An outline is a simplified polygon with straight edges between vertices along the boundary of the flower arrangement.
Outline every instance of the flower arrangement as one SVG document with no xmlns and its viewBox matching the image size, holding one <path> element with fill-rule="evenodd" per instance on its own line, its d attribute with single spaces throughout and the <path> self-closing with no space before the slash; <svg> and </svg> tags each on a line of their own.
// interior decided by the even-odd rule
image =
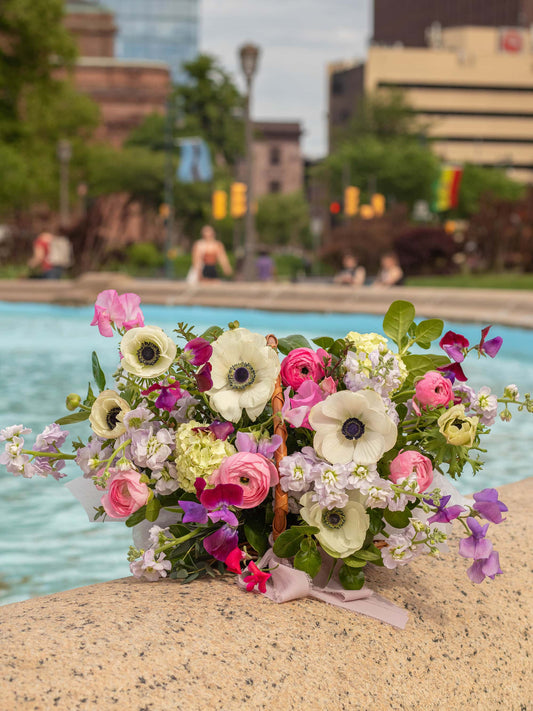
<svg viewBox="0 0 533 711">
<path fill-rule="evenodd" d="M 503 343 L 501 337 L 487 338 L 489 327 L 482 329 L 480 342 L 472 346 L 464 336 L 448 331 L 442 338 L 443 322 L 436 318 L 415 322 L 415 308 L 407 301 L 394 301 L 383 320 L 383 334 L 350 332 L 343 338 L 317 337 L 310 343 L 301 334 L 278 339 L 253 333 L 234 322 L 225 330 L 215 325 L 200 335 L 184 322 L 177 325 L 175 339 L 156 326 L 145 325 L 138 295 L 104 291 L 97 298 L 93 323 L 104 337 L 120 336 L 120 356 L 111 389 L 95 352 L 92 356 L 93 385 L 84 398 L 70 393 L 65 404 L 72 413 L 47 426 L 29 450 L 23 438 L 31 431 L 18 424 L 0 431 L 5 447 L 0 460 L 13 475 L 62 478 L 65 460 L 75 460 L 84 475 L 67 485 L 82 502 L 92 520 L 119 520 L 133 529 L 134 543 L 128 554 L 132 575 L 151 581 L 167 577 L 189 582 L 202 575 L 236 574 L 242 587 L 289 600 L 271 589 L 286 583 L 281 575 L 302 575 L 308 590 L 347 590 L 345 601 L 364 597 L 366 566 L 377 565 L 393 570 L 422 556 L 443 552 L 454 519 L 464 530 L 458 553 L 471 561 L 466 574 L 474 584 L 502 573 L 498 556 L 486 534 L 490 523 L 499 525 L 507 508 L 494 489 L 485 489 L 467 501 L 451 484 L 468 465 L 475 474 L 482 465 L 480 444 L 499 413 L 503 421 L 511 420 L 510 406 L 533 413 L 533 401 L 528 393 L 521 400 L 516 385 L 509 385 L 499 398 L 484 386 L 477 392 L 468 386 L 463 365 L 468 355 L 495 357 Z M 89 420 L 92 432 L 87 442 L 73 441 L 74 454 L 61 452 L 69 433 L 62 426 Z M 429 353 L 431 344 L 440 339 L 441 354 Z"/>
</svg>

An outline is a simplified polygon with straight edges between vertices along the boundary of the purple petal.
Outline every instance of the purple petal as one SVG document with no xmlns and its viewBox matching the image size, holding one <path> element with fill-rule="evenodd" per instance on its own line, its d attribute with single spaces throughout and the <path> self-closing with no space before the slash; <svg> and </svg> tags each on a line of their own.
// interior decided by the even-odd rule
<svg viewBox="0 0 533 711">
<path fill-rule="evenodd" d="M 260 440 L 258 446 L 258 453 L 268 458 L 272 457 L 282 442 L 282 437 L 279 435 L 273 435 L 272 438 Z"/>
<path fill-rule="evenodd" d="M 461 540 L 459 544 L 459 555 L 466 558 L 474 558 L 475 554 L 475 539 L 471 536 Z"/>
<path fill-rule="evenodd" d="M 206 481 L 205 479 L 201 477 L 197 477 L 195 480 L 194 485 L 197 497 L 199 498 L 206 487 Z"/>
<path fill-rule="evenodd" d="M 239 507 L 243 501 L 243 488 L 235 484 L 220 484 L 212 489 L 205 489 L 200 496 L 201 503 L 209 510 L 214 510 L 223 504 L 236 506 Z"/>
<path fill-rule="evenodd" d="M 483 565 L 484 561 L 476 560 L 467 570 L 467 574 L 471 582 L 478 584 L 482 582 L 485 578 L 485 574 L 483 572 Z"/>
<path fill-rule="evenodd" d="M 487 341 L 481 346 L 481 350 L 485 352 L 489 357 L 494 358 L 499 351 L 502 345 L 503 341 L 503 337 L 496 337 Z"/>
<path fill-rule="evenodd" d="M 453 344 L 454 345 L 443 345 L 442 347 L 444 351 L 445 351 L 449 358 L 457 362 L 462 362 L 464 359 L 464 354 L 461 348 L 457 345 Z"/>
<path fill-rule="evenodd" d="M 475 539 L 479 539 L 485 537 L 488 529 L 489 524 L 482 526 L 476 519 L 472 517 L 467 517 L 467 523 Z"/>
<path fill-rule="evenodd" d="M 179 506 L 183 509 L 184 513 L 182 521 L 184 523 L 197 523 L 204 524 L 208 522 L 207 510 L 202 504 L 190 501 L 178 501 Z"/>
<path fill-rule="evenodd" d="M 199 337 L 193 339 L 186 344 L 183 350 L 188 353 L 191 364 L 197 366 L 202 365 L 208 361 L 212 354 L 212 345 L 205 339 Z"/>
<path fill-rule="evenodd" d="M 235 442 L 236 447 L 239 452 L 257 453 L 258 449 L 257 441 L 254 436 L 248 433 L 238 431 Z"/>
<path fill-rule="evenodd" d="M 494 488 L 486 488 L 480 491 L 473 494 L 473 498 L 477 501 L 487 501 L 494 502 L 498 500 L 498 491 Z"/>
<path fill-rule="evenodd" d="M 494 580 L 495 574 L 502 574 L 503 572 L 500 567 L 499 562 L 499 554 L 495 551 L 493 551 L 485 561 L 478 561 L 482 563 L 482 569 L 484 574 Z"/>
<path fill-rule="evenodd" d="M 499 505 L 499 502 L 484 502 L 482 501 L 474 503 L 473 508 L 480 513 L 483 518 L 491 522 L 496 524 L 501 523 L 504 519 L 501 512 L 502 510 Z"/>
<path fill-rule="evenodd" d="M 488 539 L 484 538 L 475 542 L 475 551 L 472 557 L 476 560 L 483 559 L 487 558 L 492 552 L 493 548 L 492 542 Z"/>
<path fill-rule="evenodd" d="M 218 522 L 223 521 L 233 527 L 237 527 L 239 522 L 237 518 L 234 513 L 227 508 L 224 504 L 221 508 L 214 511 L 208 513 L 210 520 L 214 523 Z"/>
<path fill-rule="evenodd" d="M 218 560 L 225 561 L 228 556 L 238 545 L 238 533 L 226 525 L 225 525 L 204 539 L 203 543 L 206 551 L 211 555 Z"/>
<path fill-rule="evenodd" d="M 462 506 L 455 505 L 447 508 L 443 508 L 429 518 L 428 519 L 428 524 L 437 523 L 448 523 L 455 519 L 459 517 L 464 510 Z"/>
<path fill-rule="evenodd" d="M 181 393 L 179 387 L 171 386 L 162 386 L 160 395 L 158 397 L 155 402 L 156 407 L 163 409 L 170 412 L 174 409 L 175 404 L 180 397 Z"/>
<path fill-rule="evenodd" d="M 438 367 L 437 370 L 441 372 L 453 382 L 457 379 L 461 382 L 466 382 L 467 378 L 460 364 L 458 363 L 452 363 L 447 365 Z"/>
<path fill-rule="evenodd" d="M 230 434 L 234 431 L 234 425 L 228 422 L 221 422 L 217 420 L 207 427 L 214 435 L 217 439 L 222 440 L 226 440 Z"/>
<path fill-rule="evenodd" d="M 194 376 L 197 384 L 198 390 L 201 392 L 206 392 L 213 387 L 213 383 L 211 373 L 212 368 L 210 363 L 206 363 Z"/>
</svg>

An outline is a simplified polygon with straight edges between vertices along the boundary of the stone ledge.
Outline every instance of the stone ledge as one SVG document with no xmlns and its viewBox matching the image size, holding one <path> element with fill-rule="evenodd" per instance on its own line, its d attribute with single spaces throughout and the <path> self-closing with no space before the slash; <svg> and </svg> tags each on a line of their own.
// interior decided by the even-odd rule
<svg viewBox="0 0 533 711">
<path fill-rule="evenodd" d="M 423 559 L 393 573 L 375 568 L 368 577 L 371 587 L 411 612 L 405 631 L 313 600 L 296 601 L 279 606 L 262 597 L 240 591 L 230 578 L 182 585 L 169 581 L 151 584 L 128 578 L 0 607 L 0 682 L 2 711 L 59 711 L 125 709 L 133 711 L 234 711 L 248 709 L 391 711 L 491 710 L 528 711 L 533 695 L 531 672 L 531 559 L 533 478 L 501 488 L 501 497 L 509 505 L 508 522 L 490 528 L 506 574 L 480 586 L 470 584 L 464 572 L 468 564 L 453 553 L 438 559 Z"/>
</svg>

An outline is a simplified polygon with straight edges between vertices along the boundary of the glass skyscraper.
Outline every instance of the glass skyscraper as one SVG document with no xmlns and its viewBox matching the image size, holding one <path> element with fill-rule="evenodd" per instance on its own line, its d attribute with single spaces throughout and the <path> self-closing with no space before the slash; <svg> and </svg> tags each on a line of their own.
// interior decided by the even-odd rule
<svg viewBox="0 0 533 711">
<path fill-rule="evenodd" d="M 198 54 L 199 0 L 101 0 L 102 5 L 114 12 L 118 30 L 115 43 L 116 56 L 123 59 L 150 60 L 164 61 L 170 66 L 173 80 L 178 81 L 182 75 L 182 63 L 193 60 Z"/>
</svg>

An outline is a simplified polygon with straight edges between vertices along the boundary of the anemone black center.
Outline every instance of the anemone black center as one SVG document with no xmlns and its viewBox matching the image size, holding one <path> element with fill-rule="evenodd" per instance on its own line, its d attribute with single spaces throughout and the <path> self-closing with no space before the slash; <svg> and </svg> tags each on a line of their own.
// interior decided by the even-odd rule
<svg viewBox="0 0 533 711">
<path fill-rule="evenodd" d="M 365 430 L 365 424 L 358 419 L 354 417 L 355 418 L 349 418 L 343 423 L 341 431 L 344 436 L 349 440 L 357 440 L 363 435 Z"/>
<path fill-rule="evenodd" d="M 337 529 L 341 528 L 344 524 L 346 520 L 346 516 L 343 510 L 338 508 L 334 508 L 330 510 L 324 510 L 322 517 L 322 522 L 324 526 L 330 529 Z"/>
<path fill-rule="evenodd" d="M 112 430 L 116 427 L 118 420 L 118 416 L 121 411 L 121 407 L 117 406 L 108 411 L 106 415 L 106 423 L 109 429 Z"/>
<path fill-rule="evenodd" d="M 234 378 L 237 383 L 241 384 L 246 382 L 249 378 L 249 372 L 247 368 L 243 366 L 236 368 L 234 375 Z"/>
<path fill-rule="evenodd" d="M 240 362 L 231 366 L 228 372 L 228 383 L 232 389 L 238 390 L 242 390 L 248 387 L 254 383 L 256 378 L 255 370 L 251 364 L 246 362 Z"/>
<path fill-rule="evenodd" d="M 140 363 L 144 365 L 152 365 L 156 364 L 159 359 L 160 355 L 160 350 L 157 344 L 148 341 L 144 341 L 140 346 L 137 351 L 137 357 Z"/>
<path fill-rule="evenodd" d="M 452 425 L 458 428 L 461 429 L 465 422 L 464 420 L 457 418 L 453 421 Z"/>
</svg>

